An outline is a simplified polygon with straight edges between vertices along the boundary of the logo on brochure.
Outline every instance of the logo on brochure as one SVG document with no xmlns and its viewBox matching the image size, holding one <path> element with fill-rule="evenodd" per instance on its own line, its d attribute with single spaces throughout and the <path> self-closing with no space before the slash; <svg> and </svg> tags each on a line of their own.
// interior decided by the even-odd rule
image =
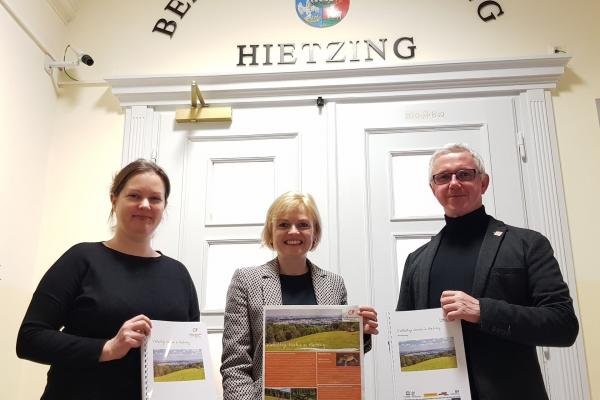
<svg viewBox="0 0 600 400">
<path fill-rule="evenodd" d="M 360 318 L 359 313 L 359 308 L 355 306 L 351 306 L 344 309 L 342 313 L 342 321 L 346 322 L 351 321 L 353 322 L 358 320 Z"/>
<path fill-rule="evenodd" d="M 192 338 L 200 338 L 203 336 L 203 332 L 200 328 L 194 327 L 188 335 Z"/>
<path fill-rule="evenodd" d="M 350 0 L 294 0 L 297 13 L 300 19 L 307 24 L 313 27 L 324 28 L 332 26 L 337 24 L 345 17 L 348 11 Z"/>
</svg>

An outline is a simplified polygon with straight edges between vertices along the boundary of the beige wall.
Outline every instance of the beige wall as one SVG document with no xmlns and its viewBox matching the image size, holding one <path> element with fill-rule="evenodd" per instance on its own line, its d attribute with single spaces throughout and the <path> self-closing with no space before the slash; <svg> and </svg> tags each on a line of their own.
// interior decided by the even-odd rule
<svg viewBox="0 0 600 400">
<path fill-rule="evenodd" d="M 598 51 L 600 4 L 597 0 L 578 1 L 577 5 L 559 0 L 499 0 L 506 12 L 499 20 L 485 24 L 477 18 L 477 1 L 399 0 L 352 1 L 349 15 L 334 28 L 312 29 L 298 19 L 291 0 L 266 0 L 261 2 L 223 1 L 197 1 L 182 20 L 162 9 L 168 1 L 118 0 L 82 1 L 78 16 L 66 27 L 65 40 L 59 28 L 48 40 L 63 42 L 52 46 L 59 56 L 67 42 L 91 53 L 97 62 L 92 68 L 82 67 L 77 72 L 81 79 L 94 80 L 110 76 L 183 73 L 233 73 L 309 69 L 307 65 L 237 68 L 237 44 L 327 42 L 414 36 L 418 48 L 415 62 L 545 55 L 549 45 L 561 45 L 574 57 L 554 96 L 557 130 L 575 264 L 577 286 L 590 377 L 600 377 L 600 342 L 591 339 L 600 337 L 600 315 L 593 308 L 600 300 L 600 265 L 593 250 L 600 217 L 594 208 L 600 195 L 600 186 L 586 179 L 600 169 L 600 128 L 593 99 L 600 97 L 600 55 Z M 0 276 L 0 302 L 15 305 L 11 310 L 1 309 L 7 325 L 0 335 L 0 365 L 18 365 L 3 374 L 10 383 L 6 398 L 23 399 L 37 398 L 44 383 L 43 369 L 13 357 L 14 337 L 32 288 L 39 276 L 67 247 L 76 242 L 106 238 L 107 189 L 111 175 L 120 165 L 123 116 L 108 88 L 83 86 L 60 91 L 58 102 L 46 77 L 40 70 L 41 55 L 0 8 L 0 34 L 15 40 L 1 42 L 2 54 L 14 54 L 13 63 L 0 63 L 2 89 L 0 93 L 1 173 L 3 188 L 10 188 L 11 197 L 1 196 L 11 229 L 3 231 Z M 175 17 L 179 25 L 173 39 L 151 31 L 157 18 Z M 343 65 L 355 68 L 410 63 L 389 57 L 387 62 L 363 62 Z M 591 381 L 593 397 L 600 399 L 600 383 Z M 310 68 L 334 68 L 339 66 L 318 64 Z M 24 112 L 35 110 L 35 119 Z M 30 23 L 45 26 L 37 18 Z M 42 7 L 43 0 L 31 4 Z"/>
<path fill-rule="evenodd" d="M 106 87 L 86 87 L 85 89 L 71 88 L 62 90 L 57 106 L 56 134 L 48 154 L 48 174 L 46 178 L 48 189 L 44 205 L 44 213 L 41 226 L 41 241 L 38 254 L 40 262 L 39 276 L 71 245 L 83 241 L 105 240 L 110 234 L 108 216 L 110 211 L 109 190 L 112 177 L 120 168 L 123 127 L 122 113 L 117 101 Z"/>
<path fill-rule="evenodd" d="M 48 267 L 68 246 L 83 240 L 98 240 L 107 236 L 106 219 L 109 211 L 107 191 L 112 172 L 119 168 L 123 125 L 121 113 L 114 97 L 104 88 L 57 91 L 50 77 L 44 70 L 45 54 L 16 23 L 4 7 L 0 7 L 0 51 L 3 57 L 0 67 L 0 186 L 2 190 L 0 206 L 4 211 L 0 233 L 0 308 L 0 319 L 4 327 L 0 332 L 0 371 L 3 377 L 2 398 L 19 399 L 39 398 L 44 387 L 46 367 L 18 359 L 15 354 L 15 340 L 18 328 L 39 278 Z M 45 0 L 24 2 L 10 1 L 4 2 L 40 41 L 45 48 L 57 58 L 61 57 L 65 44 L 66 27 Z"/>
<path fill-rule="evenodd" d="M 0 186 L 2 191 L 0 206 L 3 212 L 0 236 L 0 318 L 3 326 L 0 332 L 0 367 L 3 378 L 3 392 L 10 398 L 19 398 L 23 387 L 27 384 L 29 375 L 36 376 L 35 382 L 39 381 L 45 368 L 28 363 L 17 361 L 14 348 L 17 330 L 30 299 L 34 285 L 41 226 L 46 190 L 45 182 L 48 154 L 53 137 L 57 101 L 53 85 L 43 69 L 44 59 L 43 53 L 15 23 L 4 7 L 0 7 L 0 52 L 2 59 L 0 66 Z M 14 0 L 17 9 L 24 14 L 28 14 L 36 20 L 35 29 L 41 34 L 51 33 L 57 40 L 64 32 L 51 13 L 46 14 L 45 20 L 32 9 L 44 9 L 43 5 L 38 4 L 30 9 Z"/>
<path fill-rule="evenodd" d="M 597 22 L 600 17 L 600 3 L 595 1 L 587 1 L 588 7 L 563 7 L 561 21 L 570 21 L 561 31 L 562 41 L 573 57 L 568 70 L 554 94 L 554 100 L 559 146 L 573 251 L 582 328 L 585 342 L 588 371 L 593 399 L 600 399 L 600 340 L 600 314 L 596 308 L 600 300 L 600 265 L 597 254 L 597 237 L 596 228 L 600 222 L 597 206 L 600 195 L 600 186 L 595 185 L 590 179 L 600 167 L 600 127 L 594 102 L 594 98 L 600 98 L 600 54 L 599 50 L 600 28 Z"/>
</svg>

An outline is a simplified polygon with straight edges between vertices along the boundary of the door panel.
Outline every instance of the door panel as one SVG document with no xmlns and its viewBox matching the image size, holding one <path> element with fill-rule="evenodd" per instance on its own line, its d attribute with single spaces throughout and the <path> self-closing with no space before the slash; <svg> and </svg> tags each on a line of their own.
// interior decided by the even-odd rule
<svg viewBox="0 0 600 400">
<path fill-rule="evenodd" d="M 296 133 L 273 139 L 266 137 L 246 138 L 242 141 L 232 140 L 204 140 L 195 133 L 190 135 L 186 150 L 183 211 L 182 216 L 182 239 L 181 258 L 190 268 L 194 281 L 199 283 L 200 303 L 203 312 L 214 311 L 206 309 L 206 295 L 208 288 L 217 283 L 206 280 L 210 276 L 224 281 L 218 285 L 226 287 L 231 276 L 213 272 L 230 270 L 233 264 L 237 267 L 248 266 L 247 262 L 260 262 L 260 237 L 265 214 L 271 202 L 282 191 L 298 187 L 298 137 Z M 236 256 L 243 247 L 245 254 L 252 253 L 248 261 L 240 260 Z M 225 257 L 208 256 L 210 251 L 214 253 L 216 248 L 227 249 L 218 253 Z M 267 254 L 262 263 L 271 258 Z M 249 252 L 248 246 L 254 247 L 254 251 Z"/>
<path fill-rule="evenodd" d="M 343 133 L 343 140 L 338 141 L 338 194 L 341 271 L 347 283 L 350 303 L 368 303 L 383 311 L 395 309 L 405 259 L 409 253 L 428 241 L 444 225 L 443 210 L 434 198 L 428 185 L 428 160 L 435 150 L 450 142 L 468 144 L 481 154 L 492 178 L 484 203 L 488 212 L 509 223 L 523 225 L 525 221 L 515 140 L 513 100 L 508 98 L 354 104 L 339 104 L 336 108 L 337 131 Z M 367 385 L 367 398 L 388 399 L 393 391 L 386 332 L 382 332 L 382 337 L 375 339 L 373 355 L 366 357 Z"/>
<path fill-rule="evenodd" d="M 317 200 L 323 217 L 327 219 L 327 138 L 324 132 L 324 119 L 316 107 L 295 107 L 244 108 L 235 110 L 232 124 L 212 124 L 174 125 L 172 113 L 163 113 L 158 161 L 174 176 L 171 205 L 168 218 L 155 239 L 156 244 L 176 255 L 190 270 L 199 292 L 203 317 L 215 330 L 222 326 L 222 315 L 226 289 L 235 268 L 261 264 L 272 258 L 273 253 L 259 244 L 266 211 L 275 197 L 288 190 L 303 190 L 311 192 Z M 325 234 L 324 240 L 314 258 L 318 258 L 329 250 Z"/>
<path fill-rule="evenodd" d="M 316 106 L 310 107 L 273 107 L 236 109 L 231 124 L 204 124 L 176 125 L 173 112 L 165 112 L 161 115 L 159 164 L 163 166 L 171 178 L 172 190 L 166 217 L 154 240 L 154 245 L 169 255 L 181 260 L 189 270 L 198 291 L 202 320 L 208 325 L 213 362 L 217 370 L 220 366 L 221 340 L 226 292 L 233 273 L 237 268 L 263 264 L 274 257 L 274 253 L 261 245 L 261 234 L 267 210 L 274 199 L 287 190 L 311 191 L 319 205 L 323 219 L 328 219 L 328 198 L 327 137 L 325 133 L 325 120 Z M 317 251 L 310 258 L 317 263 L 330 258 L 327 227 L 325 227 L 324 238 Z"/>
</svg>

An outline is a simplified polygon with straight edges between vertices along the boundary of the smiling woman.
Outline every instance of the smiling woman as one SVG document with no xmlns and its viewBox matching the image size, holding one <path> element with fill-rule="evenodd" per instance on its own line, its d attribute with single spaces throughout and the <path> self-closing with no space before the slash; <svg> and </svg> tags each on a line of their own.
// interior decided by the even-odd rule
<svg viewBox="0 0 600 400">
<path fill-rule="evenodd" d="M 164 211 L 170 186 L 168 178 L 162 169 L 153 169 L 152 164 L 146 165 L 141 159 L 125 168 L 116 177 L 111 189 L 110 197 L 112 205 L 111 216 L 116 216 L 115 236 L 105 243 L 108 247 L 115 248 L 133 242 L 138 242 L 141 246 L 138 250 L 142 256 L 157 256 L 151 248 L 149 239 L 160 222 Z"/>
<path fill-rule="evenodd" d="M 170 191 L 169 179 L 163 170 L 153 162 L 139 159 L 124 167 L 115 177 L 110 191 L 111 213 L 116 219 L 113 237 L 105 242 L 81 243 L 72 247 L 47 271 L 36 289 L 18 334 L 17 353 L 19 357 L 50 365 L 47 384 L 41 399 L 141 399 L 141 372 L 139 348 L 152 328 L 151 319 L 174 321 L 199 321 L 199 309 L 196 291 L 185 266 L 151 248 L 151 238 L 162 217 Z"/>
<path fill-rule="evenodd" d="M 287 192 L 278 197 L 268 209 L 262 236 L 263 244 L 277 253 L 277 257 L 261 266 L 238 269 L 234 274 L 227 295 L 224 323 L 222 365 L 224 400 L 254 400 L 262 397 L 263 305 L 341 305 L 347 303 L 346 287 L 341 276 L 317 267 L 307 257 L 308 252 L 315 249 L 320 242 L 322 230 L 321 220 L 315 201 L 310 194 Z M 377 334 L 377 315 L 373 307 L 361 307 L 360 312 L 364 322 L 364 333 Z M 370 335 L 365 338 L 365 351 L 370 349 Z"/>
<path fill-rule="evenodd" d="M 280 274 L 295 276 L 305 274 L 309 271 L 306 256 L 308 252 L 316 248 L 321 238 L 321 219 L 316 205 L 311 195 L 289 192 L 277 198 L 268 210 L 262 237 L 263 244 L 272 250 L 276 251 L 279 264 L 279 270 Z"/>
</svg>

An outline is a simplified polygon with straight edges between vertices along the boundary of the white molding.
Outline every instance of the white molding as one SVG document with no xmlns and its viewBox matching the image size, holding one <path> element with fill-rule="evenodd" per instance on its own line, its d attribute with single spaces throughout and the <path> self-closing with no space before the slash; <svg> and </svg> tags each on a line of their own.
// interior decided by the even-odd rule
<svg viewBox="0 0 600 400">
<path fill-rule="evenodd" d="M 463 123 L 459 124 L 422 124 L 424 125 L 413 124 L 406 126 L 402 126 L 390 128 L 368 128 L 367 133 L 371 135 L 380 134 L 411 133 L 419 132 L 423 133 L 432 132 L 451 132 L 459 130 L 474 131 L 478 131 L 485 127 L 485 124 L 481 123 Z M 398 151 L 393 152 L 394 155 L 401 155 L 405 154 L 410 155 L 415 155 L 422 154 L 431 155 L 438 149 L 430 149 L 428 150 L 415 150 L 396 152 Z"/>
<path fill-rule="evenodd" d="M 391 236 L 397 240 L 400 239 L 431 239 L 431 238 L 439 233 L 439 231 L 431 231 L 427 232 L 419 232 L 397 233 L 393 233 Z"/>
<path fill-rule="evenodd" d="M 248 244 L 259 244 L 261 243 L 261 239 L 260 237 L 258 238 L 251 238 L 223 239 L 207 239 L 206 242 L 208 246 L 213 245 L 225 245 Z"/>
<path fill-rule="evenodd" d="M 63 22 L 67 24 L 74 18 L 79 8 L 80 0 L 47 0 L 50 5 Z"/>
<path fill-rule="evenodd" d="M 321 113 L 325 113 L 325 123 L 327 134 L 327 198 L 331 199 L 328 203 L 328 217 L 327 226 L 330 232 L 328 238 L 330 247 L 328 263 L 328 268 L 336 273 L 340 274 L 340 255 L 341 249 L 339 241 L 340 233 L 338 219 L 339 221 L 338 186 L 337 150 L 338 140 L 339 140 L 336 123 L 337 113 L 337 106 L 336 102 L 327 102 L 321 109 Z"/>
<path fill-rule="evenodd" d="M 577 290 L 573 265 L 573 260 L 562 179 L 552 104 L 551 93 L 537 89 L 521 94 L 521 111 L 527 156 L 526 160 L 522 163 L 523 179 L 525 191 L 527 219 L 529 227 L 543 233 L 551 242 L 564 279 L 569 286 L 576 314 L 580 316 L 577 300 Z M 546 376 L 545 383 L 553 388 L 549 392 L 563 399 L 590 399 L 583 339 L 581 332 L 574 345 L 568 348 L 540 348 L 542 367 Z M 554 382 L 561 382 L 562 386 L 552 387 Z"/>
<path fill-rule="evenodd" d="M 202 265 L 202 269 L 200 274 L 201 278 L 199 288 L 197 285 L 197 291 L 202 294 L 199 299 L 200 313 L 202 318 L 209 326 L 213 326 L 213 333 L 223 333 L 223 321 L 225 309 L 224 308 L 220 309 L 206 308 L 206 286 L 208 275 L 208 254 L 210 246 L 217 245 L 261 244 L 261 238 L 237 238 L 235 239 L 206 239 L 202 246 L 203 250 Z"/>
<path fill-rule="evenodd" d="M 291 72 L 233 74 L 229 75 L 196 75 L 190 74 L 135 77 L 131 76 L 107 78 L 113 93 L 118 99 L 122 107 L 137 105 L 155 106 L 170 109 L 189 104 L 191 82 L 196 81 L 208 104 L 225 104 L 236 106 L 270 103 L 275 104 L 293 104 L 311 102 L 320 96 L 329 101 L 334 101 L 373 98 L 383 99 L 447 97 L 483 95 L 514 94 L 533 89 L 553 89 L 570 59 L 569 55 L 549 55 L 523 58 L 412 64 L 390 67 Z"/>
<path fill-rule="evenodd" d="M 151 159 L 156 161 L 159 141 L 160 121 L 160 115 L 151 108 L 143 106 L 135 106 L 126 108 L 125 117 L 124 137 L 122 159 L 122 164 L 125 165 L 139 158 Z"/>
<path fill-rule="evenodd" d="M 392 258 L 397 264 L 397 260 L 398 242 L 400 240 L 419 240 L 423 239 L 430 240 L 440 231 L 436 231 L 434 232 L 430 231 L 428 232 L 410 232 L 404 233 L 392 232 L 391 238 L 393 242 L 392 247 Z M 400 293 L 400 288 L 399 284 L 400 280 L 400 277 L 398 273 L 398 267 L 396 263 L 393 267 L 393 277 L 394 287 L 395 293 Z"/>
<path fill-rule="evenodd" d="M 280 133 L 252 134 L 230 135 L 220 135 L 216 134 L 210 135 L 200 135 L 192 132 L 188 135 L 190 142 L 206 142 L 213 141 L 217 142 L 230 141 L 237 141 L 250 140 L 254 141 L 259 140 L 288 139 L 293 139 L 298 137 L 298 132 Z"/>
<path fill-rule="evenodd" d="M 218 163 L 237 163 L 260 162 L 274 162 L 276 158 L 275 156 L 250 157 L 245 157 L 237 156 L 235 157 L 230 157 L 226 158 L 222 157 L 209 157 L 209 159 L 213 164 Z"/>
</svg>

